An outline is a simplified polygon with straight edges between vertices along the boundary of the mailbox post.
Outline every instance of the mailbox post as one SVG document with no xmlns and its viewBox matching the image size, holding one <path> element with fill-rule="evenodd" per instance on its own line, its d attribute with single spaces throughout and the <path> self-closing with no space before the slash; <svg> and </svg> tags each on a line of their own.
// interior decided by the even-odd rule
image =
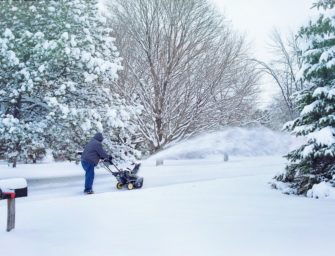
<svg viewBox="0 0 335 256">
<path fill-rule="evenodd" d="M 21 178 L 19 179 L 8 179 L 0 180 L 0 200 L 7 200 L 7 232 L 8 232 L 15 228 L 15 198 L 26 197 L 27 197 L 27 183 L 25 179 Z"/>
</svg>

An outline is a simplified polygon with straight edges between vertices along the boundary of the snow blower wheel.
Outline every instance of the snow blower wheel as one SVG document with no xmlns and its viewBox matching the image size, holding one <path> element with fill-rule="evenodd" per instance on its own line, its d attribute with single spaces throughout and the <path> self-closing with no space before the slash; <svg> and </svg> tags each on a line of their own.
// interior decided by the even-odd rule
<svg viewBox="0 0 335 256">
<path fill-rule="evenodd" d="M 127 186 L 128 190 L 132 190 L 134 187 L 135 186 L 131 183 L 130 182 Z"/>
<path fill-rule="evenodd" d="M 118 182 L 116 186 L 117 189 L 122 189 L 123 188 L 123 184 L 120 182 Z"/>
</svg>

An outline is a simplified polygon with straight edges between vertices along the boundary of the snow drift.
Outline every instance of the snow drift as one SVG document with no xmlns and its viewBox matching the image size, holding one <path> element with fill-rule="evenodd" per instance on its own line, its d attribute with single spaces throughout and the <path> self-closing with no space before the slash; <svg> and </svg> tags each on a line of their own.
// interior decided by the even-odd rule
<svg viewBox="0 0 335 256">
<path fill-rule="evenodd" d="M 254 156 L 277 155 L 283 155 L 287 153 L 294 144 L 297 144 L 296 139 L 288 134 L 279 132 L 275 132 L 269 129 L 262 127 L 248 129 L 232 127 L 222 131 L 205 134 L 196 137 L 176 144 L 150 157 L 150 159 L 165 159 L 169 160 L 188 159 L 198 159 L 222 157 L 225 153 L 231 156 Z"/>
</svg>

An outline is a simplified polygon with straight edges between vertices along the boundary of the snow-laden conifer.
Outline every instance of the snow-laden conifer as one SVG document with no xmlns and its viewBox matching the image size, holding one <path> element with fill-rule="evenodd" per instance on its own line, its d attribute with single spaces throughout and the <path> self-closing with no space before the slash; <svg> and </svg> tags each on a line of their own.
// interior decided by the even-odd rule
<svg viewBox="0 0 335 256">
<path fill-rule="evenodd" d="M 315 20 L 310 22 L 308 26 L 301 28 L 299 36 L 303 46 L 302 52 L 303 66 L 300 72 L 305 82 L 305 89 L 298 93 L 295 98 L 300 109 L 300 116 L 293 121 L 286 124 L 286 129 L 298 136 L 304 136 L 307 142 L 297 149 L 290 152 L 287 156 L 289 163 L 286 169 L 286 173 L 276 178 L 285 182 L 289 182 L 296 193 L 301 194 L 305 194 L 315 184 L 324 181 L 335 185 L 335 75 L 335 16 L 334 1 L 322 0 L 313 5 L 320 10 L 320 16 Z"/>
<path fill-rule="evenodd" d="M 117 79 L 117 73 L 121 68 L 121 61 L 111 35 L 111 31 L 106 24 L 106 20 L 99 14 L 96 0 L 73 0 L 51 1 L 0 1 L 0 8 L 0 124 L 0 137 L 7 156 L 15 162 L 18 157 L 27 159 L 39 150 L 43 152 L 47 147 L 51 147 L 57 157 L 72 158 L 75 151 L 81 148 L 86 140 L 96 131 L 102 131 L 106 134 L 108 144 L 113 148 L 123 139 L 129 137 L 129 121 L 136 109 L 127 107 L 117 95 L 112 95 L 111 90 L 112 83 Z M 121 155 L 125 149 L 114 150 L 116 155 Z"/>
</svg>

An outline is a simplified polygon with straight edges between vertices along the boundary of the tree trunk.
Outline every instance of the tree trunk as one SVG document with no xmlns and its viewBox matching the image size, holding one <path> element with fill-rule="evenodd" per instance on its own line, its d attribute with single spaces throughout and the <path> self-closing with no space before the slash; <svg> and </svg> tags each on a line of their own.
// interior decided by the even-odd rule
<svg viewBox="0 0 335 256">
<path fill-rule="evenodd" d="M 12 167 L 15 168 L 16 168 L 17 164 L 17 158 L 16 156 L 13 160 L 13 164 Z"/>
</svg>

